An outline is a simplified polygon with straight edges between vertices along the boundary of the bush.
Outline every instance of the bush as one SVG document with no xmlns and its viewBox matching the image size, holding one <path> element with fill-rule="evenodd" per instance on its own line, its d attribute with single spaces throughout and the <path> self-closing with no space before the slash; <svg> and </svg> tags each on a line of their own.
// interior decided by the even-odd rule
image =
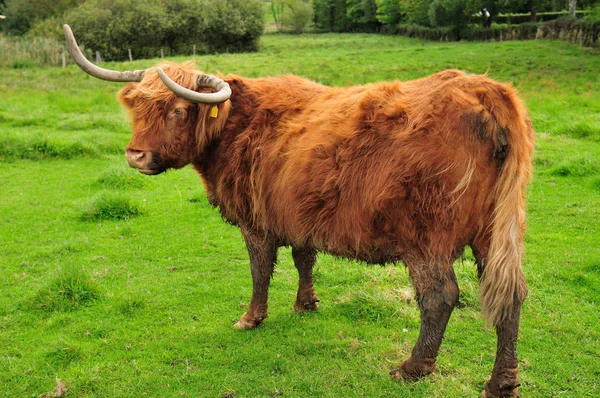
<svg viewBox="0 0 600 398">
<path fill-rule="evenodd" d="M 283 25 L 290 29 L 297 34 L 303 33 L 307 26 L 309 25 L 313 18 L 313 10 L 310 4 L 301 0 L 295 0 L 286 7 L 282 17 L 283 21 Z"/>
<path fill-rule="evenodd" d="M 94 51 L 99 51 L 104 60 L 125 60 L 129 47 L 137 57 L 142 58 L 155 57 L 159 55 L 163 36 L 169 22 L 165 14 L 165 10 L 154 2 L 138 2 L 130 0 L 89 0 L 67 14 L 65 19 L 71 26 L 80 44 Z"/>
<path fill-rule="evenodd" d="M 210 2 L 206 2 L 201 5 L 201 13 L 206 15 L 208 23 L 207 27 L 202 37 L 197 37 L 198 41 L 205 40 L 208 46 L 208 52 L 229 52 L 256 51 L 258 48 L 258 40 L 264 29 L 264 12 L 262 4 L 259 0 L 211 0 Z"/>
<path fill-rule="evenodd" d="M 262 3 L 258 0 L 206 0 L 195 2 L 183 0 L 152 0 L 141 2 L 134 0 L 89 0 L 76 8 L 66 13 L 64 19 L 72 28 L 80 44 L 94 51 L 100 51 L 104 60 L 126 60 L 130 48 L 135 58 L 158 57 L 162 48 L 166 54 L 190 54 L 194 44 L 198 53 L 253 51 L 258 49 L 258 40 L 264 28 Z"/>
</svg>

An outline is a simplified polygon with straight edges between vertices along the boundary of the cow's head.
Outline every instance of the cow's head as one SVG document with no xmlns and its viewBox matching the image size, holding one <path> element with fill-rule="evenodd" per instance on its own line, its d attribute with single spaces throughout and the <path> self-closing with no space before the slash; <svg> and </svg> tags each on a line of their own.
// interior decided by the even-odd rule
<svg viewBox="0 0 600 398">
<path fill-rule="evenodd" d="M 75 61 L 84 71 L 95 77 L 108 81 L 129 82 L 119 93 L 118 97 L 129 112 L 133 123 L 133 137 L 126 150 L 126 159 L 130 166 L 145 174 L 158 174 L 170 168 L 181 168 L 192 161 L 192 157 L 202 149 L 208 140 L 215 136 L 222 128 L 229 112 L 231 91 L 228 84 L 219 78 L 203 74 L 196 70 L 191 62 L 181 64 L 164 63 L 155 68 L 122 72 L 103 69 L 93 64 L 84 57 L 76 43 L 70 28 L 65 24 L 64 30 L 69 50 Z"/>
</svg>

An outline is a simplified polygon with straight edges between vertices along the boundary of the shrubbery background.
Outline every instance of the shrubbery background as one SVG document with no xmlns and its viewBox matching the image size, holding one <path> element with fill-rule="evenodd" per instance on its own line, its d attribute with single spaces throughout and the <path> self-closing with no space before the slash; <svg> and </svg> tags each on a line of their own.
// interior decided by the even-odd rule
<svg viewBox="0 0 600 398">
<path fill-rule="evenodd" d="M 150 0 L 146 1 L 128 0 L 7 0 L 4 6 L 6 17 L 4 31 L 10 34 L 25 34 L 35 37 L 46 37 L 63 40 L 61 27 L 65 22 L 71 25 L 79 44 L 94 51 L 100 51 L 104 60 L 125 60 L 128 56 L 128 49 L 132 50 L 134 58 L 158 57 L 162 48 L 165 55 L 180 54 L 191 54 L 194 44 L 198 53 L 253 51 L 258 48 L 258 40 L 264 29 L 264 16 L 263 3 L 258 0 Z"/>
<path fill-rule="evenodd" d="M 576 0 L 574 9 L 572 0 L 300 0 L 10 0 L 0 0 L 0 13 L 7 17 L 0 20 L 0 66 L 23 68 L 33 65 L 60 65 L 65 46 L 61 27 L 65 22 L 71 25 L 79 43 L 92 58 L 97 50 L 105 61 L 127 61 L 131 49 L 133 59 L 180 55 L 253 51 L 258 50 L 260 37 L 263 32 L 307 33 L 338 32 L 395 34 L 435 41 L 476 40 L 494 41 L 544 39 L 560 39 L 587 46 L 598 47 L 600 34 L 600 0 Z"/>
</svg>

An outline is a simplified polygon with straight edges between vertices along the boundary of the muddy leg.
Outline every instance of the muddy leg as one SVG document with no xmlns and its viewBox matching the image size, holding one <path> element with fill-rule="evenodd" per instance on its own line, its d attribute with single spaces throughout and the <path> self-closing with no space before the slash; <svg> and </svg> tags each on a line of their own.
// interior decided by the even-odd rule
<svg viewBox="0 0 600 398">
<path fill-rule="evenodd" d="M 413 349 L 410 357 L 401 364 L 399 369 L 392 370 L 390 374 L 394 377 L 410 380 L 415 380 L 431 373 L 435 370 L 436 359 L 446 326 L 454 307 L 458 300 L 459 292 L 454 272 L 450 262 L 433 264 L 408 264 L 410 275 L 416 291 L 416 297 L 421 313 L 420 335 L 416 344 Z"/>
<path fill-rule="evenodd" d="M 309 310 L 317 310 L 319 300 L 315 292 L 313 284 L 312 273 L 316 258 L 316 250 L 311 248 L 303 249 L 292 248 L 292 254 L 294 262 L 299 274 L 299 284 L 296 301 L 294 305 L 294 310 L 298 312 L 303 312 Z"/>
<path fill-rule="evenodd" d="M 501 397 L 513 397 L 518 395 L 518 388 L 520 384 L 517 377 L 518 367 L 517 351 L 516 349 L 522 300 L 516 296 L 511 317 L 505 320 L 500 324 L 496 326 L 497 342 L 497 347 L 496 358 L 491 378 L 486 384 L 482 396 L 490 398 Z M 476 261 L 479 278 L 485 267 L 489 250 L 489 240 L 484 237 L 477 240 L 471 245 Z"/>
<path fill-rule="evenodd" d="M 234 326 L 240 329 L 250 329 L 259 325 L 268 315 L 267 310 L 268 290 L 270 281 L 276 260 L 278 246 L 275 240 L 267 236 L 242 231 L 249 255 L 251 272 L 253 283 L 253 291 L 250 305 L 248 309 Z"/>
<path fill-rule="evenodd" d="M 482 396 L 487 398 L 506 397 L 514 397 L 518 395 L 518 388 L 520 384 L 518 380 L 518 368 L 517 349 L 516 349 L 522 301 L 516 298 L 511 317 L 504 320 L 501 324 L 496 326 L 496 332 L 498 337 L 496 357 L 491 379 L 486 383 Z"/>
</svg>

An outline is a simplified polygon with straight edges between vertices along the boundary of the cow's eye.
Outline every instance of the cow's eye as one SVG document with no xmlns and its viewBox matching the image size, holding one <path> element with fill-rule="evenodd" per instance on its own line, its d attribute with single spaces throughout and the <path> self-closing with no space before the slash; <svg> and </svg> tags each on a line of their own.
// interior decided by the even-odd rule
<svg viewBox="0 0 600 398">
<path fill-rule="evenodd" d="M 174 116 L 179 117 L 180 117 L 184 116 L 185 112 L 182 108 L 177 108 L 172 112 L 174 112 Z"/>
</svg>

